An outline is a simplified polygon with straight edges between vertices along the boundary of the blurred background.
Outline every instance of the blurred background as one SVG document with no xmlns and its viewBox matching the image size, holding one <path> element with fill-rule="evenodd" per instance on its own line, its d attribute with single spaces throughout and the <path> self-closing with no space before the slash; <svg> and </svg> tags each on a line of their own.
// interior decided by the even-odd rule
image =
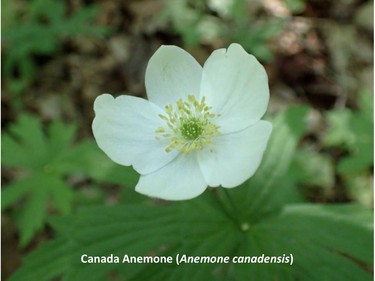
<svg viewBox="0 0 375 281">
<path fill-rule="evenodd" d="M 291 165 L 291 171 L 298 180 L 300 191 L 308 201 L 320 203 L 337 202 L 355 202 L 373 209 L 373 2 L 364 0 L 173 0 L 129 0 L 125 1 L 105 0 L 101 1 L 89 0 L 54 1 L 50 0 L 2 0 L 2 181 L 3 185 L 2 208 L 2 274 L 4 279 L 20 266 L 22 256 L 54 235 L 48 224 L 49 217 L 72 213 L 79 206 L 91 204 L 114 204 L 120 202 L 140 200 L 132 189 L 137 181 L 137 174 L 114 165 L 100 152 L 92 138 L 93 102 L 100 93 L 125 94 L 145 97 L 144 74 L 148 60 L 161 44 L 177 45 L 188 50 L 202 65 L 213 50 L 227 46 L 233 42 L 239 43 L 250 53 L 254 54 L 265 67 L 269 76 L 271 99 L 267 116 L 271 117 L 293 105 L 307 105 L 308 111 L 305 133 L 298 142 L 298 149 Z M 125 182 L 129 189 L 122 188 Z"/>
</svg>

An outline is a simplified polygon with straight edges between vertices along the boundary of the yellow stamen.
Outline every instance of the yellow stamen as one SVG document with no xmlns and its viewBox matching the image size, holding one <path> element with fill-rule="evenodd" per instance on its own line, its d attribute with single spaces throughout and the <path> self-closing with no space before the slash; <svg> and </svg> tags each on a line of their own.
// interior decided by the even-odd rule
<svg viewBox="0 0 375 281">
<path fill-rule="evenodd" d="M 202 97 L 200 101 L 196 100 L 195 96 L 189 94 L 187 101 L 180 99 L 176 102 L 176 107 L 170 104 L 165 106 L 165 115 L 161 114 L 158 116 L 166 122 L 166 128 L 162 127 L 158 127 L 155 131 L 157 134 L 156 138 L 159 140 L 165 139 L 169 139 L 169 144 L 166 148 L 166 152 L 170 152 L 174 150 L 187 154 L 193 151 L 200 150 L 212 144 L 214 137 L 220 134 L 219 127 L 213 123 L 213 120 L 220 115 L 210 113 L 211 107 L 207 106 L 205 102 L 205 97 Z M 209 147 L 211 152 L 213 150 Z"/>
</svg>

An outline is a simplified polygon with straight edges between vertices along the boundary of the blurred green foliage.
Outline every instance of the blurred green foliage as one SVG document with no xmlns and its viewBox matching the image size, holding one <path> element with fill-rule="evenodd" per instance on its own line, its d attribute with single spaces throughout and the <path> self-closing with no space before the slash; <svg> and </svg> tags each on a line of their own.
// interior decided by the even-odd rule
<svg viewBox="0 0 375 281">
<path fill-rule="evenodd" d="M 2 166 L 11 169 L 15 169 L 18 178 L 3 186 L 2 194 L 2 211 L 12 207 L 12 212 L 20 233 L 20 245 L 25 246 L 32 240 L 37 231 L 43 228 L 49 214 L 56 212 L 61 215 L 66 215 L 71 213 L 74 203 L 89 202 L 87 196 L 82 198 L 74 187 L 68 183 L 67 177 L 76 175 L 88 177 L 98 182 L 124 183 L 133 188 L 138 178 L 137 174 L 130 169 L 122 169 L 118 170 L 119 166 L 110 161 L 97 147 L 94 141 L 84 141 L 74 144 L 77 127 L 73 124 L 68 125 L 58 121 L 52 122 L 45 130 L 39 120 L 31 115 L 20 115 L 17 122 L 8 128 L 7 132 L 2 134 Z M 94 185 L 90 188 L 99 191 Z"/>
<path fill-rule="evenodd" d="M 317 153 L 316 149 L 310 145 L 306 144 L 297 150 L 293 160 L 292 165 L 290 171 L 290 177 L 294 177 L 299 184 L 321 188 L 327 197 L 333 187 L 335 183 L 335 174 L 334 165 L 331 158 L 327 155 L 322 153 Z"/>
<path fill-rule="evenodd" d="M 274 128 L 268 150 L 256 175 L 241 186 L 234 189 L 217 189 L 209 191 L 196 199 L 166 205 L 158 204 L 120 204 L 116 206 L 89 206 L 81 208 L 76 214 L 52 220 L 52 226 L 58 233 L 57 238 L 46 243 L 27 256 L 22 267 L 11 277 L 10 281 L 27 280 L 47 281 L 59 276 L 66 280 L 83 280 L 89 273 L 91 280 L 110 280 L 114 276 L 120 280 L 203 280 L 305 280 L 320 281 L 324 275 L 327 280 L 372 280 L 372 275 L 365 269 L 373 264 L 372 247 L 372 212 L 355 204 L 322 206 L 306 203 L 297 189 L 297 180 L 289 175 L 300 140 L 306 131 L 305 120 L 309 107 L 290 107 L 273 120 Z M 139 264 L 117 263 L 84 265 L 79 261 L 82 254 L 106 256 L 113 254 L 121 257 L 125 254 L 137 256 L 150 255 L 174 256 L 181 254 L 196 256 L 259 256 L 263 254 L 273 256 L 293 253 L 294 261 L 292 266 L 285 264 Z M 310 148 L 303 148 L 301 156 L 311 154 Z M 321 159 L 312 159 L 312 164 L 325 161 Z M 311 171 L 311 167 L 303 171 L 307 174 Z"/>
<path fill-rule="evenodd" d="M 77 36 L 92 36 L 96 37 L 105 35 L 110 31 L 106 27 L 93 24 L 92 23 L 96 16 L 98 10 L 96 6 L 89 6 L 77 10 L 72 13 L 68 14 L 66 1 L 41 0 L 25 1 L 18 1 L 6 0 L 2 2 L 2 37 L 4 58 L 3 69 L 6 87 L 13 93 L 19 94 L 34 80 L 38 66 L 35 60 L 35 55 L 51 56 L 60 50 L 63 40 Z"/>
<path fill-rule="evenodd" d="M 373 192 L 371 186 L 372 179 L 373 157 L 374 150 L 373 149 L 373 96 L 366 91 L 361 91 L 358 95 L 358 106 L 357 110 L 351 110 L 346 108 L 338 110 L 334 110 L 327 113 L 328 127 L 323 143 L 326 147 L 339 149 L 342 154 L 336 166 L 338 172 L 341 176 L 347 189 L 349 194 L 356 200 L 370 207 L 373 205 L 372 198 Z"/>
<path fill-rule="evenodd" d="M 200 0 L 166 0 L 166 8 L 160 15 L 161 21 L 165 23 L 171 23 L 172 30 L 181 37 L 185 46 L 190 47 L 194 47 L 201 43 L 212 43 L 218 40 L 225 40 L 224 46 L 230 42 L 236 42 L 240 44 L 249 52 L 258 58 L 263 61 L 271 61 L 273 57 L 269 42 L 273 38 L 282 30 L 285 19 L 268 17 L 261 18 L 247 15 L 247 11 L 252 10 L 247 8 L 248 1 L 244 0 L 214 1 L 205 2 Z"/>
<path fill-rule="evenodd" d="M 334 146 L 342 148 L 348 151 L 348 156 L 342 158 L 339 163 L 337 168 L 339 173 L 355 173 L 368 168 L 372 165 L 373 161 L 373 98 L 368 92 L 360 92 L 358 99 L 358 109 L 353 111 L 349 109 L 334 110 L 327 113 L 327 118 L 329 126 L 323 143 L 330 148 Z"/>
<path fill-rule="evenodd" d="M 306 4 L 306 0 L 284 0 L 284 1 L 286 5 L 292 12 L 299 13 L 304 11 L 305 9 Z"/>
</svg>

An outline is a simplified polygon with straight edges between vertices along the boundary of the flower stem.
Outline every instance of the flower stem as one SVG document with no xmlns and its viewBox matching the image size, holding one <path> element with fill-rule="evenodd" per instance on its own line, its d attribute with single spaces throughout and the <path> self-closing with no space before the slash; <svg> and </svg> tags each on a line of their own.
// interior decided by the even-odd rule
<svg viewBox="0 0 375 281">
<path fill-rule="evenodd" d="M 215 204 L 219 209 L 221 211 L 231 220 L 236 223 L 237 223 L 237 220 L 234 213 L 225 201 L 227 200 L 223 200 L 224 197 L 220 195 L 217 189 L 211 190 L 212 192 L 211 191 L 212 196 L 210 197 L 214 200 L 212 202 L 216 203 Z"/>
<path fill-rule="evenodd" d="M 233 220 L 243 232 L 247 232 L 250 228 L 250 224 L 246 221 L 248 220 L 243 220 L 242 215 L 242 214 L 239 210 L 233 198 L 230 194 L 227 189 L 224 188 L 223 192 L 224 192 L 226 200 L 230 204 L 223 202 L 223 206 L 227 206 L 230 205 L 230 209 L 229 212 L 230 216 Z"/>
<path fill-rule="evenodd" d="M 221 204 L 230 218 L 232 219 L 235 224 L 241 227 L 242 222 L 241 221 L 240 214 L 236 204 L 232 197 L 226 188 L 222 188 L 222 192 L 226 195 L 219 196 L 218 201 L 221 201 Z"/>
<path fill-rule="evenodd" d="M 235 215 L 238 214 L 238 210 L 236 205 L 229 193 L 227 189 L 223 188 L 223 191 L 227 200 L 225 201 L 229 202 L 229 206 L 230 205 L 232 210 Z"/>
</svg>

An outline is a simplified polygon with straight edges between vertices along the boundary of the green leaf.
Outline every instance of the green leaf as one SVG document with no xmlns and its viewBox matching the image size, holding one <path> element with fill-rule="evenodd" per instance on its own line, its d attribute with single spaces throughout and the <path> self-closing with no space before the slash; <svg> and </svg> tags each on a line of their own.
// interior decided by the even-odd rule
<svg viewBox="0 0 375 281">
<path fill-rule="evenodd" d="M 15 167 L 23 172 L 21 177 L 11 182 L 2 189 L 2 209 L 6 209 L 15 206 L 12 210 L 12 214 L 16 219 L 16 223 L 20 232 L 20 242 L 21 246 L 25 246 L 30 242 L 37 231 L 43 228 L 46 219 L 50 211 L 56 211 L 60 214 L 67 214 L 71 212 L 75 193 L 69 185 L 65 183 L 63 179 L 67 174 L 60 168 L 75 162 L 82 154 L 66 159 L 64 155 L 69 155 L 73 151 L 72 143 L 75 137 L 75 125 L 66 125 L 59 121 L 51 123 L 46 130 L 48 134 L 43 131 L 43 126 L 37 118 L 31 115 L 24 115 L 19 117 L 16 123 L 11 125 L 6 132 L 2 134 L 3 154 L 2 163 L 4 167 Z M 22 202 L 20 206 L 16 205 Z M 76 171 L 80 171 L 79 167 Z"/>
<path fill-rule="evenodd" d="M 61 153 L 61 148 L 64 147 L 70 147 L 73 143 L 74 138 L 75 140 L 76 131 L 77 129 L 75 124 L 65 124 L 61 121 L 57 120 L 50 124 L 49 129 L 48 127 L 49 144 L 48 146 L 50 155 L 51 154 L 59 154 L 60 151 Z"/>
<path fill-rule="evenodd" d="M 29 188 L 33 188 L 35 190 L 29 193 L 26 203 L 19 207 L 15 217 L 15 221 L 20 232 L 20 246 L 23 247 L 27 245 L 32 239 L 37 231 L 43 227 L 46 216 L 46 202 L 48 198 L 48 192 L 46 186 L 40 186 L 35 184 L 40 183 L 39 179 L 30 179 L 29 185 L 30 184 Z"/>
<path fill-rule="evenodd" d="M 203 196 L 197 199 L 168 206 L 127 205 L 112 207 L 101 206 L 84 208 L 76 215 L 66 220 L 60 220 L 57 224 L 65 239 L 59 238 L 52 242 L 48 242 L 26 258 L 24 265 L 9 279 L 13 281 L 24 280 L 49 280 L 54 277 L 62 276 L 64 280 L 81 280 L 90 273 L 95 280 L 108 280 L 109 272 L 128 280 L 197 280 L 296 280 L 300 279 L 319 280 L 371 280 L 371 274 L 365 269 L 372 264 L 372 215 L 370 211 L 353 205 L 339 206 L 316 206 L 309 204 L 291 205 L 244 228 L 227 215 L 215 197 Z M 172 256 L 174 260 L 176 255 L 199 256 L 227 256 L 231 259 L 236 256 L 278 256 L 283 257 L 293 255 L 293 266 L 287 263 L 217 264 L 145 264 L 141 263 L 82 264 L 80 258 L 82 254 L 106 256 L 112 254 L 121 258 L 125 254 L 136 256 L 153 255 Z M 44 273 L 41 269 L 46 257 L 52 258 L 57 250 L 59 254 L 49 264 Z"/>
<path fill-rule="evenodd" d="M 46 146 L 46 140 L 43 134 L 41 125 L 36 117 L 27 115 L 20 115 L 17 123 L 10 126 L 9 133 L 2 134 L 3 145 L 2 154 L 2 164 L 5 166 L 21 166 L 28 169 L 34 170 L 40 168 L 46 160 L 47 154 L 43 148 Z"/>
<path fill-rule="evenodd" d="M 287 207 L 279 214 L 262 221 L 250 228 L 246 236 L 247 240 L 246 244 L 240 248 L 240 255 L 251 256 L 259 256 L 263 254 L 270 256 L 280 256 L 293 254 L 294 265 L 280 264 L 245 264 L 235 265 L 235 271 L 239 280 L 246 280 L 254 278 L 258 280 L 307 280 L 372 280 L 372 275 L 366 271 L 366 266 L 370 266 L 373 262 L 372 251 L 373 246 L 372 235 L 372 229 L 366 225 L 372 221 L 370 212 L 353 205 L 341 206 L 314 206 L 306 203 L 305 205 L 292 205 Z M 358 215 L 366 213 L 366 219 Z"/>
<path fill-rule="evenodd" d="M 83 253 L 90 255 L 124 255 L 125 253 L 129 255 L 146 255 L 153 251 L 158 252 L 161 246 L 164 244 L 168 245 L 176 240 L 175 233 L 179 233 L 179 226 L 176 217 L 176 209 L 168 207 L 162 208 L 140 206 L 132 205 L 134 206 L 100 207 L 93 207 L 82 209 L 80 213 L 69 223 L 69 229 L 65 230 L 70 238 L 70 245 L 76 246 L 59 258 L 65 260 L 69 260 L 63 268 L 58 268 L 61 264 L 56 262 L 45 275 L 40 271 L 35 271 L 35 266 L 38 266 L 45 262 L 43 258 L 44 255 L 51 256 L 52 253 L 45 252 L 46 247 L 36 251 L 32 259 L 27 258 L 24 267 L 9 280 L 24 280 L 25 276 L 29 280 L 50 280 L 51 277 L 55 277 L 63 272 L 68 276 L 67 280 L 82 280 L 82 277 L 91 272 L 93 276 L 100 275 L 103 269 L 107 272 L 118 266 L 124 267 L 128 271 L 128 275 L 134 274 L 144 265 L 122 264 L 121 265 L 115 264 L 100 265 L 94 264 L 83 266 L 80 262 L 80 257 Z M 40 261 L 40 264 L 35 264 L 35 260 Z"/>
<path fill-rule="evenodd" d="M 15 221 L 20 232 L 20 244 L 22 247 L 27 245 L 32 239 L 38 230 L 39 230 L 43 227 L 48 213 L 47 206 L 51 199 L 52 200 L 54 209 L 58 211 L 61 214 L 66 214 L 70 213 L 74 194 L 72 188 L 57 178 L 48 176 L 44 174 L 36 174 L 19 181 L 17 181 L 5 186 L 2 191 L 2 208 L 5 209 L 16 203 L 22 199 L 25 199 L 23 204 L 15 208 Z"/>
<path fill-rule="evenodd" d="M 294 182 L 290 181 L 286 176 L 290 165 L 294 156 L 298 142 L 306 130 L 305 119 L 309 107 L 301 106 L 288 108 L 272 121 L 273 129 L 262 163 L 255 175 L 241 186 L 228 191 L 235 201 L 244 218 L 251 218 L 255 220 L 264 213 L 290 202 L 296 202 L 301 201 L 301 197 L 295 187 Z"/>
<path fill-rule="evenodd" d="M 32 281 L 41 280 L 51 281 L 54 277 L 62 275 L 68 267 L 70 262 L 69 259 L 71 251 L 74 249 L 74 245 L 70 243 L 67 239 L 62 237 L 51 241 L 49 241 L 39 246 L 37 250 L 31 253 L 25 258 L 24 263 L 25 265 L 20 268 L 11 276 L 9 280 L 28 280 Z"/>
<path fill-rule="evenodd" d="M 40 122 L 35 116 L 23 114 L 24 115 L 20 115 L 16 123 L 10 126 L 8 131 L 2 134 L 3 150 L 2 164 L 6 167 L 21 167 L 36 172 L 48 168 L 47 165 L 56 160 L 60 155 L 65 153 L 65 151 L 70 149 L 70 145 L 74 138 L 75 130 L 74 126 L 66 125 L 59 122 L 55 122 L 50 125 L 49 132 L 49 138 L 43 131 L 42 125 Z"/>
<path fill-rule="evenodd" d="M 349 174 L 358 173 L 370 167 L 373 163 L 373 147 L 366 144 L 358 144 L 357 149 L 353 154 L 348 157 L 343 158 L 339 163 L 337 166 L 337 170 L 340 174 L 344 174 L 349 173 Z"/>
<path fill-rule="evenodd" d="M 3 210 L 8 208 L 19 200 L 29 192 L 29 179 L 23 179 L 3 186 L 1 196 L 1 209 Z"/>
<path fill-rule="evenodd" d="M 71 187 L 61 180 L 57 178 L 52 177 L 48 179 L 49 187 L 49 194 L 54 208 L 61 214 L 70 214 L 72 210 L 72 205 L 74 198 L 75 193 L 74 192 Z M 46 178 L 45 181 L 46 183 Z"/>
</svg>

